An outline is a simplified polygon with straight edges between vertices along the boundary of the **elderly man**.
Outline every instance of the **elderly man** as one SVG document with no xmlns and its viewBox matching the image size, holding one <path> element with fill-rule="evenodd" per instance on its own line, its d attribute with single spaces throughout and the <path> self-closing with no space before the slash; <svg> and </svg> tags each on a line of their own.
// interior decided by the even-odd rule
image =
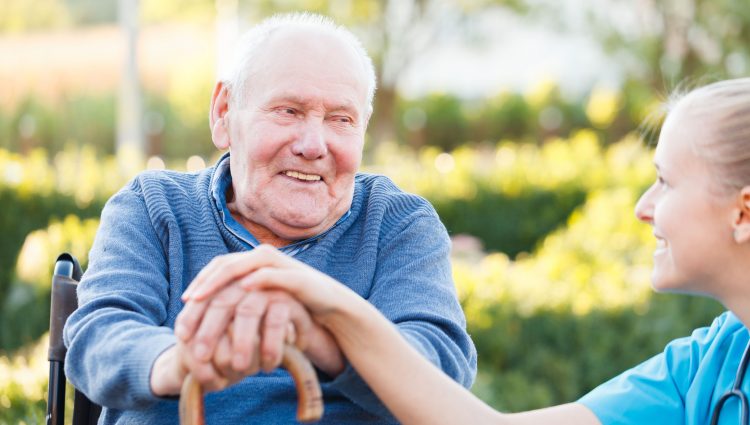
<svg viewBox="0 0 750 425">
<path fill-rule="evenodd" d="M 193 373 L 210 391 L 206 400 L 207 423 L 295 423 L 295 389 L 290 375 L 282 370 L 243 376 L 278 364 L 280 348 L 292 322 L 304 328 L 308 356 L 319 372 L 326 408 L 323 424 L 394 423 L 394 419 L 344 359 L 330 334 L 309 319 L 299 304 L 282 293 L 245 292 L 233 282 L 254 275 L 243 267 L 243 256 L 276 249 L 300 265 L 304 263 L 349 286 L 388 317 L 417 350 L 461 384 L 471 386 L 476 370 L 476 352 L 467 334 L 451 277 L 448 234 L 431 206 L 424 199 L 398 190 L 385 176 L 358 174 L 375 85 L 372 63 L 353 34 L 317 15 L 280 16 L 264 21 L 241 40 L 232 71 L 215 86 L 210 109 L 211 136 L 217 148 L 228 151 L 215 166 L 198 173 L 143 172 L 108 201 L 79 292 L 79 308 L 69 320 L 64 334 L 68 350 L 66 372 L 75 385 L 104 407 L 102 423 L 175 423 L 177 415 L 176 395 L 187 370 Z M 180 299 L 190 284 L 189 303 Z"/>
</svg>

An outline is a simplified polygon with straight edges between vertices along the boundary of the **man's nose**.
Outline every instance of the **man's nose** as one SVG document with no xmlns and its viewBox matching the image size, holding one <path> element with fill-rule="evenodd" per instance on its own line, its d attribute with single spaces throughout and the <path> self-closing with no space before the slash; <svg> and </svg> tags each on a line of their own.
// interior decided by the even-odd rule
<svg viewBox="0 0 750 425">
<path fill-rule="evenodd" d="M 327 154 L 328 150 L 323 128 L 320 123 L 316 123 L 307 122 L 303 126 L 297 139 L 292 146 L 292 150 L 295 155 L 300 155 L 307 159 L 312 160 L 321 158 Z"/>
</svg>

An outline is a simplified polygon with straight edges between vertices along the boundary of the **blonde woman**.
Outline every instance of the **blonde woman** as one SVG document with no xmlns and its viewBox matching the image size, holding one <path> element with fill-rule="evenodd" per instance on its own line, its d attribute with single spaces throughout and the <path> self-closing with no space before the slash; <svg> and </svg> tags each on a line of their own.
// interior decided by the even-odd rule
<svg viewBox="0 0 750 425">
<path fill-rule="evenodd" d="M 351 364 L 403 424 L 593 424 L 747 424 L 750 379 L 745 379 L 749 336 L 747 326 L 750 321 L 750 77 L 715 83 L 693 91 L 671 105 L 654 156 L 658 179 L 642 196 L 634 210 L 638 219 L 651 226 L 657 242 L 651 282 L 656 291 L 696 293 L 716 298 L 729 309 L 709 327 L 695 330 L 692 335 L 670 342 L 660 354 L 606 382 L 576 402 L 534 411 L 506 414 L 495 411 L 427 362 L 374 307 L 343 285 L 319 272 L 311 279 L 313 270 L 267 246 L 239 257 L 241 285 L 249 289 L 284 289 L 307 306 L 314 319 L 330 331 Z M 221 285 L 206 285 L 192 294 L 199 299 Z"/>
</svg>

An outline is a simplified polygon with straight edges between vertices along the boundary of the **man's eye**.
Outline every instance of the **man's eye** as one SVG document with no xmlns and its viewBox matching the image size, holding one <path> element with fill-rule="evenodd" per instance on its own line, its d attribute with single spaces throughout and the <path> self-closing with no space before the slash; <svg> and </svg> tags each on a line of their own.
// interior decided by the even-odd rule
<svg viewBox="0 0 750 425">
<path fill-rule="evenodd" d="M 294 108 L 290 107 L 280 107 L 275 109 L 276 113 L 277 113 L 281 115 L 297 115 L 298 111 Z"/>
<path fill-rule="evenodd" d="M 353 121 L 350 117 L 344 116 L 336 116 L 332 118 L 334 121 L 344 123 L 352 123 Z"/>
</svg>

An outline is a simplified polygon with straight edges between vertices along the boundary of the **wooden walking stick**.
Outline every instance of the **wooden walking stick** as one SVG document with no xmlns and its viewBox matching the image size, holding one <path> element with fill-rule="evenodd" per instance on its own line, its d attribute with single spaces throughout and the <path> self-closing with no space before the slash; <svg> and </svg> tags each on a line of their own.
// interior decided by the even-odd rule
<svg viewBox="0 0 750 425">
<path fill-rule="evenodd" d="M 311 364 L 301 351 L 291 344 L 285 343 L 283 352 L 282 365 L 293 376 L 298 397 L 297 420 L 304 423 L 317 421 L 323 416 L 323 404 L 322 393 L 316 373 Z M 179 404 L 180 425 L 204 425 L 204 406 L 203 391 L 199 383 L 193 379 L 192 375 L 188 373 L 182 385 Z"/>
</svg>

